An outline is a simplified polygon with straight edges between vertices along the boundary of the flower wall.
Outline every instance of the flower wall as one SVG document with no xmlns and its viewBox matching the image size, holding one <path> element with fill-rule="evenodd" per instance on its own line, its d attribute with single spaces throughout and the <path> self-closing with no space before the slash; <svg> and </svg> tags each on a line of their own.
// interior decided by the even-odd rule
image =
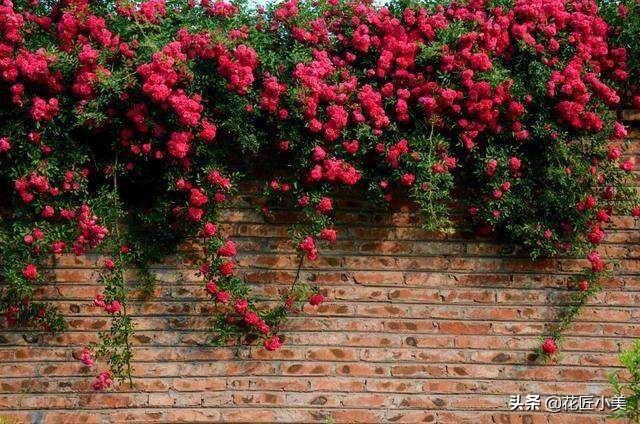
<svg viewBox="0 0 640 424">
<path fill-rule="evenodd" d="M 401 0 L 379 8 L 364 2 L 284 2 L 253 10 L 240 3 L 208 2 L 17 2 L 3 1 L 0 12 L 0 178 L 7 212 L 1 223 L 3 290 L 1 308 L 8 324 L 61 332 L 66 324 L 58 309 L 34 296 L 34 287 L 48 282 L 47 262 L 70 251 L 78 256 L 97 248 L 106 253 L 100 280 L 105 289 L 95 295 L 94 305 L 113 317 L 99 344 L 82 350 L 79 360 L 92 367 L 96 356 L 107 358 L 109 369 L 97 370 L 93 388 L 99 391 L 131 376 L 133 322 L 127 311 L 131 278 L 124 269 L 139 269 L 135 281 L 150 293 L 155 285 L 148 265 L 174 251 L 179 242 L 198 238 L 203 248 L 197 265 L 204 289 L 214 306 L 210 342 L 221 345 L 258 340 L 269 351 L 281 347 L 286 317 L 307 302 L 317 306 L 325 299 L 319 287 L 309 287 L 296 276 L 277 304 L 261 301 L 234 271 L 238 247 L 219 230 L 219 215 L 241 178 L 262 179 L 265 188 L 259 207 L 267 219 L 279 219 L 271 211 L 274 206 L 290 208 L 298 217 L 290 232 L 299 252 L 299 266 L 318 258 L 318 248 L 338 242 L 340 234 L 333 225 L 337 193 L 347 192 L 391 206 L 405 198 L 418 205 L 426 229 L 448 231 L 455 225 L 481 236 L 493 236 L 516 244 L 534 258 L 573 255 L 586 258 L 589 266 L 574 276 L 572 302 L 540 347 L 540 358 L 554 357 L 561 337 L 585 301 L 600 288 L 599 277 L 612 269 L 597 249 L 607 235 L 602 227 L 617 214 L 640 215 L 631 159 L 622 159 L 626 127 L 616 119 L 622 106 L 640 106 L 636 90 L 638 53 L 629 41 L 638 33 L 639 6 L 632 2 L 598 5 L 592 0 L 573 1 L 459 2 L 425 5 Z"/>
</svg>

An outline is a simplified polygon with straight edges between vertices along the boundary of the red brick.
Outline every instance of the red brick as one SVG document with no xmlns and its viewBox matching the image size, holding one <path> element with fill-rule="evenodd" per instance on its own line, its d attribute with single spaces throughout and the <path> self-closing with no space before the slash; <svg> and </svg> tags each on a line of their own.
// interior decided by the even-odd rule
<svg viewBox="0 0 640 424">
<path fill-rule="evenodd" d="M 98 341 L 97 332 L 109 327 L 109 317 L 92 306 L 91 298 L 103 288 L 95 279 L 100 256 L 80 257 L 65 255 L 53 267 L 57 286 L 39 286 L 38 295 L 53 302 L 68 316 L 70 331 L 57 335 L 39 335 L 0 328 L 0 415 L 26 423 L 165 422 L 325 423 L 330 416 L 335 423 L 417 422 L 486 424 L 533 423 L 602 423 L 606 413 L 564 414 L 508 412 L 507 397 L 517 393 L 611 395 L 605 374 L 618 368 L 618 353 L 640 334 L 640 283 L 640 235 L 636 219 L 616 216 L 608 228 L 603 253 L 620 261 L 615 275 L 602 281 L 605 291 L 589 302 L 562 341 L 563 355 L 557 363 L 542 365 L 532 362 L 531 354 L 570 296 L 567 286 L 573 272 L 587 263 L 581 259 L 531 260 L 507 246 L 458 234 L 428 233 L 418 227 L 418 214 L 409 209 L 388 215 L 380 209 L 371 210 L 363 203 L 345 197 L 336 201 L 349 209 L 336 224 L 342 239 L 316 262 L 304 261 L 300 279 L 319 286 L 329 299 L 320 307 L 307 306 L 283 326 L 286 342 L 281 351 L 268 352 L 258 346 L 238 349 L 202 346 L 210 332 L 208 317 L 214 309 L 191 262 L 201 247 L 194 243 L 183 243 L 178 254 L 153 267 L 159 281 L 152 300 L 131 302 L 129 309 L 138 330 L 131 341 L 134 351 L 134 388 L 125 383 L 106 393 L 94 393 L 90 386 L 93 377 L 105 364 L 85 368 L 72 356 L 84 346 Z M 251 196 L 244 196 L 223 212 L 222 231 L 237 240 L 241 252 L 239 272 L 267 303 L 273 302 L 289 287 L 295 276 L 298 261 L 285 225 L 265 223 L 250 203 Z M 282 219 L 292 220 L 290 211 L 275 211 Z M 635 142 L 632 152 L 640 152 L 640 142 Z"/>
</svg>

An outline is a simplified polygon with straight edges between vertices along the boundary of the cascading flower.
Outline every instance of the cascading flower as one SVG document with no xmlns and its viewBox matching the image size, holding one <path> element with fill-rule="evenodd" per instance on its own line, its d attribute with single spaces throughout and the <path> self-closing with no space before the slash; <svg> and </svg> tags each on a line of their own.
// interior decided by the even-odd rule
<svg viewBox="0 0 640 424">
<path fill-rule="evenodd" d="M 297 281 L 274 310 L 257 301 L 235 270 L 242 262 L 239 247 L 219 224 L 222 209 L 232 206 L 239 174 L 243 171 L 266 183 L 264 213 L 278 219 L 278 204 L 297 209 L 299 220 L 294 239 L 301 260 L 317 260 L 321 246 L 338 242 L 332 218 L 345 204 L 341 193 L 366 192 L 389 204 L 408 196 L 423 214 L 425 226 L 433 230 L 449 225 L 449 206 L 458 191 L 471 226 L 481 235 L 493 234 L 528 247 L 533 257 L 582 252 L 590 263 L 575 286 L 586 296 L 598 289 L 597 277 L 611 267 L 595 248 L 606 240 L 607 224 L 618 213 L 640 216 L 637 198 L 630 188 L 636 163 L 625 155 L 623 140 L 629 132 L 613 113 L 625 104 L 640 107 L 640 97 L 634 84 L 640 69 L 633 45 L 623 38 L 640 9 L 622 4 L 624 13 L 605 2 L 599 11 L 595 0 L 521 0 L 495 7 L 484 1 L 449 1 L 433 6 L 392 2 L 392 7 L 378 7 L 367 1 L 285 1 L 268 11 L 251 11 L 224 1 L 170 2 L 155 0 L 109 6 L 80 0 L 68 0 L 55 7 L 6 1 L 0 4 L 0 90 L 7 102 L 1 107 L 0 180 L 12 184 L 11 208 L 16 209 L 16 226 L 0 221 L 0 241 L 7 287 L 0 295 L 0 308 L 9 324 L 30 323 L 46 329 L 62 329 L 63 318 L 51 306 L 36 304 L 34 285 L 45 278 L 47 255 L 71 252 L 79 256 L 101 245 L 110 250 L 100 277 L 106 288 L 94 298 L 94 306 L 111 317 L 114 340 L 126 340 L 134 326 L 126 315 L 127 287 L 123 270 L 145 259 L 157 259 L 185 238 L 200 238 L 203 255 L 200 271 L 217 316 L 214 332 L 222 343 L 239 334 L 260 338 L 266 350 L 277 350 L 285 340 L 279 333 L 282 321 L 296 301 L 319 305 L 325 296 Z M 122 366 L 99 374 L 92 386 L 101 391 L 123 377 Z M 560 339 L 554 332 L 540 347 L 548 356 L 556 353 Z M 104 348 L 112 358 L 123 358 L 126 347 L 105 343 Z M 132 244 L 125 244 L 120 231 L 131 227 Z M 85 349 L 80 360 L 89 366 L 93 355 Z"/>
</svg>

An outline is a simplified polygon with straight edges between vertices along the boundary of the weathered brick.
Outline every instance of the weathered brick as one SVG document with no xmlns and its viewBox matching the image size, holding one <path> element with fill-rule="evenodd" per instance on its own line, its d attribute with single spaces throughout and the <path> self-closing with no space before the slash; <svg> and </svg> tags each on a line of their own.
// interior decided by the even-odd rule
<svg viewBox="0 0 640 424">
<path fill-rule="evenodd" d="M 282 349 L 271 353 L 259 347 L 233 349 L 202 345 L 210 333 L 208 317 L 214 309 L 192 262 L 200 248 L 195 242 L 180 245 L 180 253 L 151 268 L 158 281 L 152 300 L 131 302 L 128 309 L 137 327 L 131 342 L 134 352 L 134 387 L 121 383 L 114 392 L 97 394 L 90 387 L 94 374 L 106 364 L 86 368 L 74 358 L 74 353 L 98 340 L 97 332 L 109 328 L 109 316 L 93 307 L 91 298 L 103 288 L 96 282 L 96 264 L 104 260 L 98 255 L 79 257 L 65 255 L 50 265 L 58 286 L 38 286 L 37 295 L 53 302 L 68 316 L 70 331 L 54 336 L 0 328 L 0 416 L 27 423 L 168 422 L 325 423 L 329 417 L 336 423 L 545 423 L 604 423 L 605 413 L 577 414 L 507 411 L 509 394 L 611 395 L 606 373 L 619 369 L 618 353 L 640 334 L 640 282 L 640 235 L 637 219 L 616 216 L 608 226 L 603 254 L 619 261 L 615 275 L 602 281 L 605 291 L 589 302 L 562 342 L 564 354 L 558 363 L 543 365 L 532 362 L 531 353 L 568 300 L 567 286 L 573 272 L 588 264 L 584 260 L 566 258 L 532 261 L 509 245 L 474 239 L 462 234 L 428 233 L 418 227 L 418 214 L 408 208 L 391 214 L 346 197 L 336 201 L 348 209 L 336 224 L 342 239 L 315 262 L 304 261 L 300 279 L 318 285 L 329 299 L 319 307 L 305 306 L 301 314 L 290 319 L 283 330 L 287 341 Z M 221 230 L 235 239 L 241 251 L 239 272 L 267 304 L 277 300 L 295 278 L 298 260 L 284 224 L 266 223 L 251 205 L 253 193 L 234 198 L 231 208 L 223 212 Z M 276 209 L 279 219 L 293 221 L 291 212 Z M 629 151 L 640 152 L 640 140 Z M 134 271 L 126 274 L 134 282 Z"/>
</svg>

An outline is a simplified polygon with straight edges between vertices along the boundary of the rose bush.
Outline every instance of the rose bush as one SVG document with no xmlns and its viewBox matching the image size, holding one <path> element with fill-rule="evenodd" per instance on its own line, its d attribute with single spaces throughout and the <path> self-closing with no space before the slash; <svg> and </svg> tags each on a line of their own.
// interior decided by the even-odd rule
<svg viewBox="0 0 640 424">
<path fill-rule="evenodd" d="M 437 4 L 397 0 L 382 8 L 358 1 L 289 1 L 251 10 L 242 3 L 149 0 L 145 2 L 68 0 L 52 2 L 3 0 L 0 11 L 0 173 L 7 213 L 0 226 L 3 288 L 0 307 L 9 325 L 29 325 L 53 331 L 64 330 L 64 319 L 55 308 L 34 298 L 34 288 L 51 278 L 47 271 L 50 258 L 69 252 L 79 255 L 98 247 L 107 255 L 100 278 L 105 289 L 95 296 L 94 304 L 114 317 L 100 345 L 78 354 L 85 366 L 93 365 L 95 356 L 106 356 L 111 369 L 100 372 L 92 387 L 101 390 L 130 375 L 132 321 L 127 314 L 128 286 L 123 270 L 133 267 L 141 270 L 140 280 L 153 283 L 146 264 L 167 254 L 183 239 L 198 238 L 204 248 L 199 271 L 217 312 L 212 340 L 222 345 L 239 336 L 261 340 L 266 349 L 275 350 L 284 342 L 279 329 L 287 314 L 297 309 L 297 301 L 319 305 L 325 297 L 314 289 L 295 283 L 277 306 L 265 307 L 235 273 L 236 245 L 218 231 L 218 216 L 242 175 L 265 179 L 265 215 L 274 204 L 297 210 L 299 219 L 292 233 L 302 260 L 316 260 L 320 246 L 333 244 L 341 234 L 332 226 L 336 191 L 359 190 L 384 203 L 407 197 L 416 203 L 429 230 L 448 228 L 451 214 L 462 213 L 469 228 L 480 235 L 492 234 L 525 248 L 534 257 L 563 254 L 584 255 L 591 265 L 575 279 L 576 302 L 541 346 L 541 354 L 554 354 L 562 331 L 588 297 L 599 289 L 598 277 L 608 266 L 596 249 L 613 214 L 639 212 L 632 161 L 622 159 L 626 129 L 617 119 L 617 110 L 636 100 L 637 52 L 624 49 L 630 32 L 637 31 L 639 7 L 605 4 L 602 16 L 594 0 L 540 0 L 444 2 Z"/>
</svg>

